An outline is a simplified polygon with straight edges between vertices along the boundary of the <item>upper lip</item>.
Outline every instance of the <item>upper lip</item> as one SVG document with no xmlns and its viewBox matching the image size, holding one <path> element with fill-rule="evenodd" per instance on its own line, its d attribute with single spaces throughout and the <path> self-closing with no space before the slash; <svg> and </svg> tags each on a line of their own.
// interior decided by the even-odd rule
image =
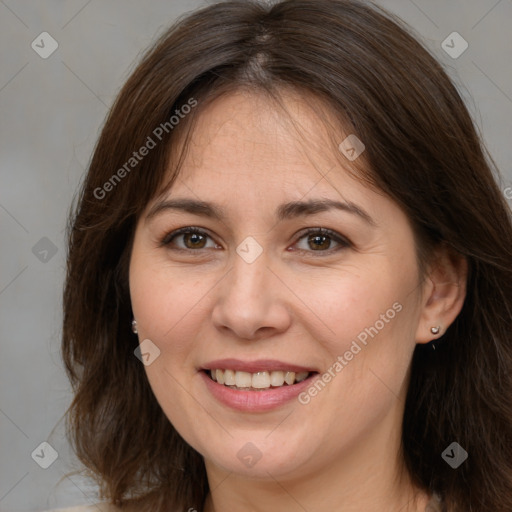
<svg viewBox="0 0 512 512">
<path fill-rule="evenodd" d="M 265 360 L 245 361 L 237 359 L 219 359 L 204 364 L 202 368 L 203 370 L 224 369 L 228 369 L 236 371 L 243 371 L 251 373 L 266 371 L 273 371 L 316 372 L 314 369 L 291 363 L 289 363 L 277 360 Z"/>
</svg>

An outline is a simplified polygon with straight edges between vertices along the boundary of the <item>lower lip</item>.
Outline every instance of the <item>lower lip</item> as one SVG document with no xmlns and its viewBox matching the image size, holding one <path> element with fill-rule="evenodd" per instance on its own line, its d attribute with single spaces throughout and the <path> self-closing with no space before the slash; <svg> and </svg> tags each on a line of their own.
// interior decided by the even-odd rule
<svg viewBox="0 0 512 512">
<path fill-rule="evenodd" d="M 199 371 L 209 392 L 220 402 L 225 405 L 237 410 L 247 412 L 262 412 L 275 409 L 292 400 L 297 397 L 300 393 L 310 386 L 318 375 L 317 372 L 311 375 L 303 381 L 292 385 L 285 385 L 281 387 L 271 388 L 265 391 L 245 391 L 233 389 L 219 383 L 213 380 L 207 375 L 205 371 Z"/>
</svg>

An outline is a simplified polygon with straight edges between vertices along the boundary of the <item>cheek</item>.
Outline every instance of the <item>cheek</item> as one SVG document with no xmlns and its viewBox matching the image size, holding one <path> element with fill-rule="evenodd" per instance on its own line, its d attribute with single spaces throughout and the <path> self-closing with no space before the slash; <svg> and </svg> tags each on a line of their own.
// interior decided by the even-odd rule
<svg viewBox="0 0 512 512">
<path fill-rule="evenodd" d="M 417 297 L 419 289 L 414 285 L 418 278 L 414 258 L 405 259 L 401 262 L 386 261 L 381 264 L 358 268 L 349 273 L 338 274 L 335 280 L 312 283 L 298 293 L 306 294 L 311 311 L 320 312 L 317 319 L 309 312 L 310 325 L 320 325 L 321 329 L 310 331 L 326 355 L 324 372 L 330 374 L 325 376 L 329 383 L 326 388 L 326 401 L 340 405 L 340 411 L 332 413 L 333 418 L 346 414 L 348 409 L 356 417 L 374 417 L 387 409 L 401 391 L 415 344 L 414 337 L 418 315 Z M 316 401 L 319 407 L 323 399 Z M 317 414 L 323 414 L 320 408 Z M 316 390 L 311 391 L 316 397 Z"/>
<path fill-rule="evenodd" d="M 379 337 L 390 336 L 403 328 L 402 317 L 406 316 L 401 312 L 410 300 L 411 283 L 416 275 L 414 267 L 401 265 L 401 271 L 388 261 L 384 261 L 380 263 L 342 271 L 332 272 L 328 275 L 296 276 L 290 276 L 295 284 L 294 293 L 304 302 L 303 315 L 299 320 L 309 327 L 316 340 L 321 341 L 332 357 L 349 349 L 352 341 L 357 339 L 364 340 L 377 332 Z"/>
<path fill-rule="evenodd" d="M 203 279 L 192 277 L 186 268 L 177 268 L 151 254 L 146 254 L 135 245 L 130 265 L 130 292 L 133 311 L 139 326 L 139 335 L 146 336 L 152 336 L 161 342 L 173 332 L 179 324 L 197 309 L 200 309 L 200 298 L 206 295 L 208 288 L 209 280 L 207 276 Z"/>
<path fill-rule="evenodd" d="M 202 280 L 190 279 L 190 275 L 185 272 L 177 272 L 176 269 L 151 260 L 135 250 L 130 265 L 130 291 L 133 312 L 138 324 L 138 335 L 141 342 L 148 339 L 158 347 L 159 355 L 144 370 L 154 394 L 169 420 L 182 432 L 193 431 L 190 418 L 197 417 L 201 414 L 183 383 L 188 383 L 195 374 L 195 368 L 191 356 L 194 352 L 194 341 L 197 337 L 196 331 L 203 320 L 198 319 L 202 314 L 202 304 L 200 300 L 212 286 Z M 181 412 L 186 410 L 190 412 L 186 416 Z"/>
</svg>

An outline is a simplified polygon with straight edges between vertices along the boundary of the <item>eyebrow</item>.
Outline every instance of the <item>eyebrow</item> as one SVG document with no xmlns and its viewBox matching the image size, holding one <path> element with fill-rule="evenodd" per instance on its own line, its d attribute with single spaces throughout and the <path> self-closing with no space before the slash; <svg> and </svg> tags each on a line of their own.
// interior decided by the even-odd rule
<svg viewBox="0 0 512 512">
<path fill-rule="evenodd" d="M 304 201 L 294 201 L 282 204 L 276 209 L 276 216 L 279 221 L 282 221 L 304 216 L 311 215 L 335 209 L 349 213 L 359 217 L 367 223 L 373 226 L 377 226 L 375 222 L 369 214 L 360 207 L 349 201 L 336 201 L 328 199 L 315 199 Z M 156 216 L 170 210 L 182 211 L 199 216 L 216 219 L 223 222 L 226 216 L 222 208 L 209 202 L 188 198 L 176 198 L 162 201 L 154 205 L 146 216 L 145 223 Z"/>
</svg>

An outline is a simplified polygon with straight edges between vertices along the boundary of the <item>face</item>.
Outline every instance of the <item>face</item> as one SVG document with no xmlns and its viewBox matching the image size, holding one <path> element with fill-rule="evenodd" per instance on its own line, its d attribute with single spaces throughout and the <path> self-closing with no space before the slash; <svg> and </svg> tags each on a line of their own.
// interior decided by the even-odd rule
<svg viewBox="0 0 512 512">
<path fill-rule="evenodd" d="M 284 96 L 288 117 L 262 96 L 242 92 L 214 100 L 201 114 L 180 174 L 167 196 L 151 202 L 137 225 L 130 265 L 130 293 L 140 339 L 149 354 L 145 370 L 154 393 L 168 419 L 187 442 L 205 457 L 207 467 L 255 477 L 298 478 L 367 453 L 370 458 L 398 441 L 408 374 L 422 303 L 414 237 L 407 217 L 394 202 L 363 184 L 347 171 L 352 163 L 342 155 L 334 154 L 325 128 L 308 102 L 290 94 Z M 299 126 L 302 137 L 291 128 L 290 119 Z M 340 143 L 349 134 L 339 133 Z"/>
</svg>

